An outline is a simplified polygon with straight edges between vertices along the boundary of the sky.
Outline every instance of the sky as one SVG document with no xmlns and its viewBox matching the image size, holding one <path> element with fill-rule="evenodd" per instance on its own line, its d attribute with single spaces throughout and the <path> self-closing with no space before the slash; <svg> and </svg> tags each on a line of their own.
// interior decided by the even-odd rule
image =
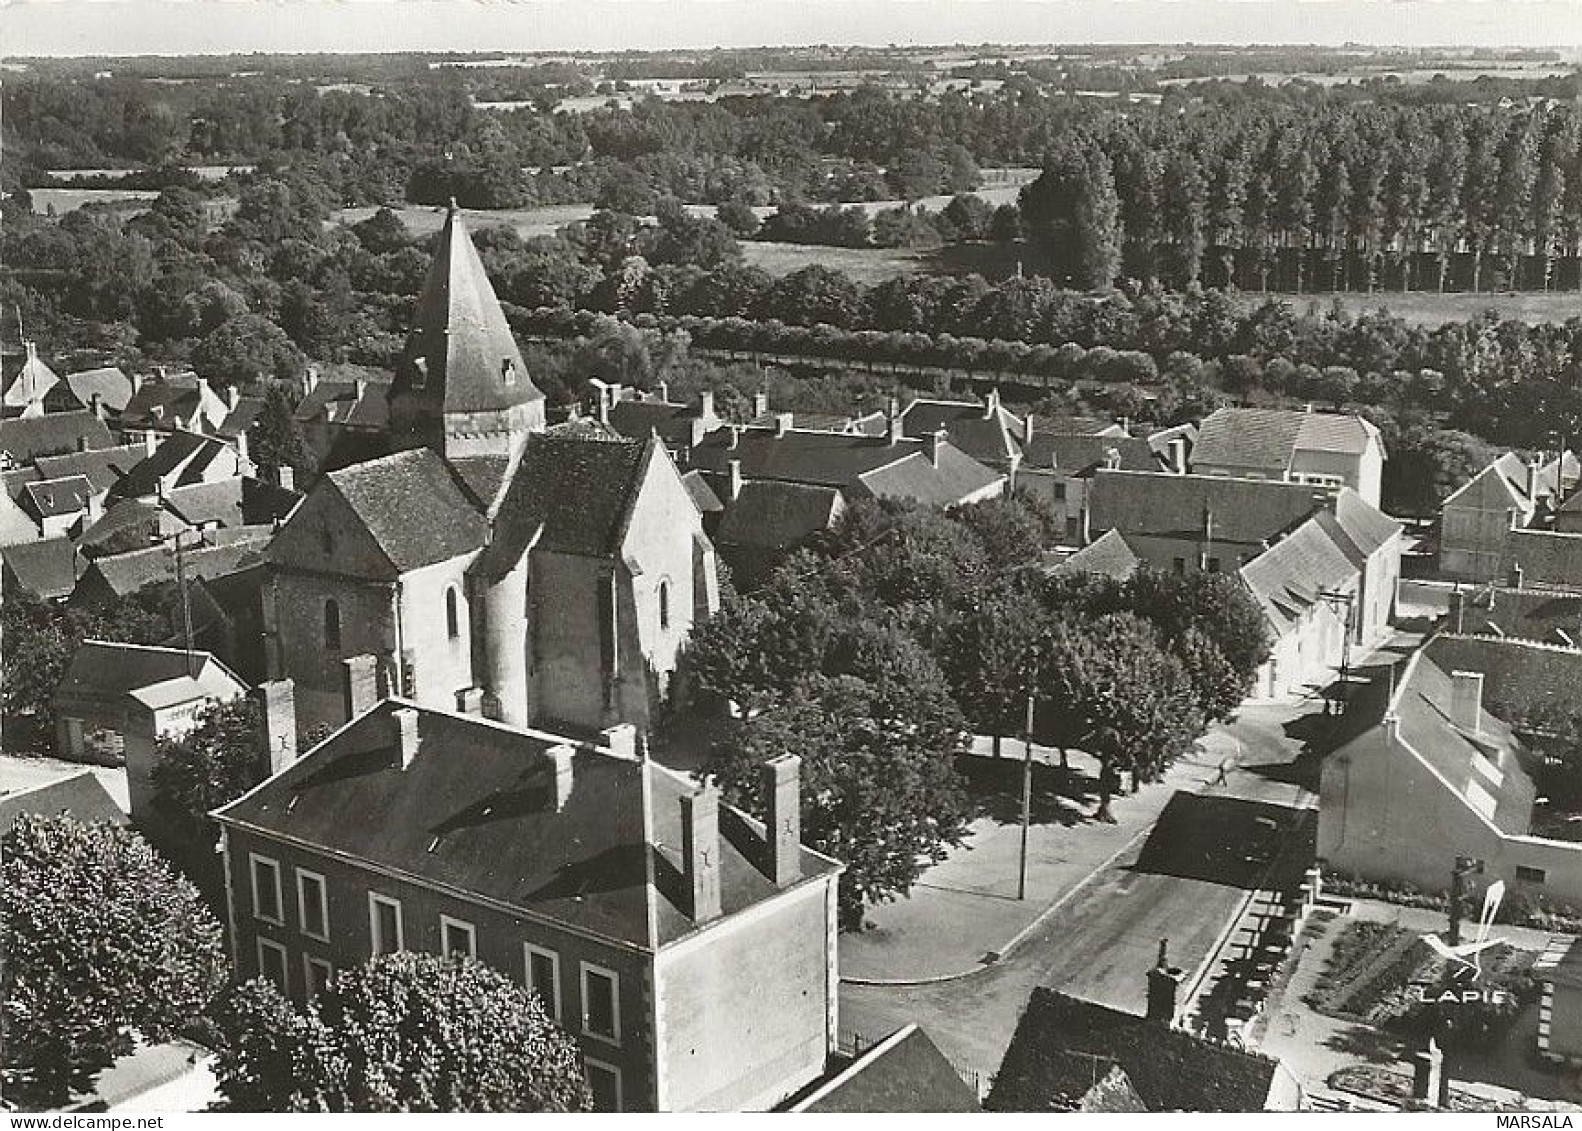
<svg viewBox="0 0 1582 1131">
<path fill-rule="evenodd" d="M 1427 45 L 1529 45 L 1573 48 L 1582 44 L 1582 0 L 0 0 L 0 50 L 5 56 L 436 50 L 500 52 L 811 44 L 903 44 L 1089 42 L 1289 43 Z"/>
</svg>

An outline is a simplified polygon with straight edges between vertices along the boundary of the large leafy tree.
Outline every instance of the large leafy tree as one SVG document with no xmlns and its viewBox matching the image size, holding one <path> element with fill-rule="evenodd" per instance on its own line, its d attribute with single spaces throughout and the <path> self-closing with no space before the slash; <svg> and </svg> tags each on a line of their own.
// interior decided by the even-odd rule
<svg viewBox="0 0 1582 1131">
<path fill-rule="evenodd" d="M 200 375 L 227 386 L 235 384 L 250 386 L 269 379 L 293 381 L 299 378 L 306 364 L 304 355 L 279 326 L 259 314 L 243 313 L 227 319 L 199 340 L 192 350 L 192 364 Z"/>
<path fill-rule="evenodd" d="M 1238 577 L 1228 574 L 1203 572 L 1179 575 L 1144 569 L 1127 581 L 1124 600 L 1131 610 L 1156 625 L 1170 649 L 1187 662 L 1190 670 L 1202 680 L 1200 701 L 1208 718 L 1226 718 L 1251 690 L 1259 668 L 1268 659 L 1273 643 L 1265 616 Z M 1219 654 L 1222 665 L 1204 650 L 1211 648 Z"/>
<path fill-rule="evenodd" d="M 592 1105 L 575 1041 L 551 1020 L 538 999 L 508 978 L 472 959 L 400 952 L 340 972 L 304 1012 L 292 1008 L 269 983 L 255 980 L 237 989 L 218 1013 L 224 1041 L 216 1068 L 225 1105 L 231 1111 L 428 1112 L 567 1112 L 588 1110 Z"/>
<path fill-rule="evenodd" d="M 152 779 L 162 808 L 179 833 L 192 842 L 209 840 L 209 812 L 239 797 L 266 776 L 269 756 L 263 744 L 258 703 L 248 696 L 212 705 L 204 711 L 193 729 L 181 737 L 162 739 L 158 745 Z"/>
<path fill-rule="evenodd" d="M 5 953 L 4 978 L 5 1067 L 10 1087 L 49 1105 L 61 1105 L 86 1076 L 132 1048 L 135 1034 L 158 1040 L 177 1032 L 204 1009 L 226 977 L 221 929 L 190 883 L 176 875 L 145 841 L 132 832 L 103 824 L 83 824 L 68 816 L 42 817 L 23 813 L 4 837 L 0 897 L 0 938 Z"/>
</svg>

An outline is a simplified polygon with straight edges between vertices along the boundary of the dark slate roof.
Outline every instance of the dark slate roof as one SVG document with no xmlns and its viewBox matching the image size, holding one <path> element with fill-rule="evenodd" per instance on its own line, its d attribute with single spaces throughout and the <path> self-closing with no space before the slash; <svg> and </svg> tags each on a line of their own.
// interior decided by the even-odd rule
<svg viewBox="0 0 1582 1131">
<path fill-rule="evenodd" d="M 706 515 L 724 511 L 724 505 L 710 486 L 701 472 L 694 470 L 682 475 L 682 482 L 700 513 Z"/>
<path fill-rule="evenodd" d="M 146 444 L 136 443 L 68 453 L 64 455 L 40 457 L 36 462 L 40 475 L 49 478 L 58 478 L 74 475 L 84 475 L 90 480 L 96 493 L 106 493 L 128 472 L 147 456 Z"/>
<path fill-rule="evenodd" d="M 295 763 L 217 814 L 219 821 L 315 846 L 434 884 L 440 884 L 638 947 L 662 946 L 695 930 L 680 898 L 681 797 L 696 790 L 691 780 L 652 761 L 619 757 L 599 748 L 576 744 L 570 795 L 558 810 L 553 802 L 553 768 L 546 751 L 568 740 L 540 732 L 515 730 L 481 718 L 419 708 L 402 700 L 388 700 L 338 731 Z M 720 806 L 722 907 L 726 916 L 746 910 L 779 891 L 760 869 L 763 827 L 724 805 Z M 409 766 L 402 769 L 395 709 L 416 709 L 419 747 Z M 827 876 L 840 866 L 804 848 L 802 863 L 804 877 Z"/>
<path fill-rule="evenodd" d="M 129 402 L 133 392 L 131 379 L 118 367 L 110 366 L 69 373 L 64 380 L 82 405 L 89 405 L 94 394 L 98 394 L 101 404 L 106 408 L 118 413 L 123 411 Z"/>
<path fill-rule="evenodd" d="M 840 1073 L 790 1109 L 797 1112 L 828 1113 L 966 1113 L 982 1111 L 973 1088 L 968 1086 L 925 1032 L 911 1023 L 860 1055 Z"/>
<path fill-rule="evenodd" d="M 216 434 L 227 439 L 234 439 L 251 428 L 256 422 L 263 410 L 265 402 L 261 396 L 240 396 L 236 404 L 216 427 Z"/>
<path fill-rule="evenodd" d="M 1494 632 L 1504 636 L 1553 644 L 1582 645 L 1582 592 L 1501 588 L 1491 587 L 1462 595 L 1462 610 L 1458 618 L 1456 611 L 1456 596 L 1452 597 L 1449 626 L 1452 631 L 1479 634 Z"/>
<path fill-rule="evenodd" d="M 1019 453 L 1022 420 L 998 405 L 997 401 L 987 403 L 947 401 L 920 398 L 908 403 L 901 416 L 905 435 L 914 438 L 926 438 L 943 428 L 953 444 L 974 459 L 991 463 L 1004 463 Z"/>
<path fill-rule="evenodd" d="M 1120 1065 L 1150 1112 L 1263 1112 L 1280 1062 L 1264 1056 L 1232 1048 L 1144 1018 L 1071 997 L 1046 987 L 1035 988 L 1023 1013 L 985 1106 L 992 1111 L 1059 1111 L 1070 1102 L 1071 1074 L 1061 1070 L 1073 1052 L 1096 1056 Z"/>
<path fill-rule="evenodd" d="M 697 418 L 698 409 L 694 406 L 660 401 L 636 400 L 620 400 L 608 409 L 608 426 L 622 436 L 642 442 L 655 432 L 670 445 L 686 445 L 691 443 L 692 420 Z"/>
<path fill-rule="evenodd" d="M 448 463 L 481 509 L 485 511 L 498 499 L 511 465 L 510 457 L 502 455 L 481 455 L 477 456 L 452 457 Z"/>
<path fill-rule="evenodd" d="M 769 429 L 748 428 L 740 429 L 723 428 L 708 436 L 690 452 L 690 467 L 719 475 L 727 474 L 731 460 L 740 460 L 744 479 L 777 480 L 843 488 L 855 485 L 861 476 L 925 450 L 926 440 L 902 439 L 891 445 L 885 437 L 814 431 L 791 430 L 781 436 Z"/>
<path fill-rule="evenodd" d="M 1159 470 L 1160 462 L 1149 442 L 1143 438 L 1071 434 L 1037 433 L 1024 451 L 1025 466 L 1041 468 L 1052 468 L 1080 476 L 1101 466 L 1114 466 L 1123 470 L 1144 471 Z"/>
<path fill-rule="evenodd" d="M 531 380 L 515 340 L 459 210 L 451 208 L 437 243 L 434 257 L 419 296 L 413 322 L 391 392 L 393 397 L 416 390 L 419 367 L 423 372 L 419 397 L 438 405 L 443 412 L 495 411 L 543 398 Z M 508 362 L 515 368 L 515 381 L 505 382 L 501 367 Z"/>
<path fill-rule="evenodd" d="M 838 489 L 772 481 L 748 481 L 743 484 L 740 495 L 727 506 L 715 534 L 715 540 L 722 545 L 759 549 L 778 549 L 795 545 L 813 535 L 828 529 L 838 513 L 840 494 Z"/>
<path fill-rule="evenodd" d="M 135 465 L 112 489 L 112 497 L 131 498 L 154 494 L 163 480 L 180 470 L 179 477 L 172 487 L 187 486 L 202 481 L 203 471 L 230 448 L 224 441 L 192 432 L 178 430 L 170 432 L 159 444 L 154 452 Z"/>
<path fill-rule="evenodd" d="M 1524 586 L 1582 589 L 1582 535 L 1542 530 L 1521 529 L 1506 531 L 1501 573 L 1507 577 L 1515 566 L 1521 567 Z"/>
<path fill-rule="evenodd" d="M 294 419 L 303 422 L 321 422 L 342 427 L 387 430 L 389 423 L 388 403 L 389 383 L 371 380 L 320 379 L 294 410 Z"/>
<path fill-rule="evenodd" d="M 175 552 L 170 547 L 162 545 L 123 553 L 105 555 L 94 558 L 84 574 L 84 585 L 92 577 L 118 596 L 127 596 L 149 585 L 174 579 L 176 574 Z M 188 547 L 183 544 L 182 565 L 188 578 L 194 580 L 224 577 L 261 565 L 270 532 L 266 528 L 257 532 L 253 538 L 227 542 L 223 544 Z"/>
<path fill-rule="evenodd" d="M 196 374 L 186 373 L 144 380 L 131 396 L 122 412 L 120 423 L 124 427 L 152 426 L 157 427 L 171 427 L 176 416 L 187 418 L 197 409 L 202 398 Z"/>
<path fill-rule="evenodd" d="M 1299 483 L 1215 476 L 1098 470 L 1095 474 L 1089 498 L 1092 530 L 1118 529 L 1125 536 L 1143 535 L 1196 538 L 1203 532 L 1205 511 L 1213 513 L 1215 540 L 1252 545 L 1271 540 L 1328 504 L 1325 489 Z"/>
<path fill-rule="evenodd" d="M 78 547 L 89 556 L 124 553 L 145 548 L 153 538 L 178 528 L 180 522 L 172 514 L 167 521 L 163 516 L 167 513 L 156 503 L 136 498 L 119 500 L 107 507 L 99 519 L 86 527 L 77 538 Z"/>
<path fill-rule="evenodd" d="M 874 498 L 907 500 L 924 505 L 947 507 L 960 504 L 983 495 L 1004 479 L 1002 474 L 965 454 L 948 441 L 940 445 L 939 462 L 937 468 L 926 451 L 913 453 L 906 458 L 865 473 L 859 477 L 859 486 Z"/>
<path fill-rule="evenodd" d="M 126 825 L 129 820 L 92 771 L 84 770 L 41 785 L 17 789 L 0 790 L 0 836 L 9 831 L 19 816 L 25 813 L 40 816 L 68 815 L 83 823 L 106 822 L 117 825 Z"/>
<path fill-rule="evenodd" d="M 1077 435 L 1109 436 L 1120 437 L 1126 433 L 1121 424 L 1111 419 L 1090 416 L 1058 414 L 1034 417 L 1034 438 L 1042 431 L 1060 434 Z"/>
<path fill-rule="evenodd" d="M 1087 546 L 1055 565 L 1052 572 L 1068 573 L 1083 572 L 1100 574 L 1120 580 L 1126 580 L 1144 563 L 1126 542 L 1124 537 L 1119 531 L 1111 529 Z"/>
<path fill-rule="evenodd" d="M 31 510 L 41 518 L 63 516 L 77 513 L 85 508 L 93 492 L 90 482 L 85 476 L 77 475 L 56 479 L 41 480 L 25 484 L 23 491 Z"/>
<path fill-rule="evenodd" d="M 484 576 L 499 576 L 514 566 L 537 534 L 537 547 L 546 551 L 605 559 L 618 553 L 646 468 L 663 446 L 655 441 L 600 440 L 538 434 L 530 435 L 497 510 L 493 538 L 476 565 Z"/>
<path fill-rule="evenodd" d="M 448 559 L 481 547 L 488 531 L 485 521 L 441 457 L 428 448 L 416 448 L 328 473 L 321 482 L 324 490 L 335 490 L 356 513 L 392 565 L 401 573 Z"/>
<path fill-rule="evenodd" d="M 1124 1070 L 1113 1058 L 1070 1050 L 1051 1050 L 1043 1061 L 1053 1110 L 1106 1113 L 1143 1113 L 1149 1110 L 1137 1094 Z"/>
<path fill-rule="evenodd" d="M 90 411 L 53 412 L 34 417 L 8 418 L 0 421 L 0 450 L 8 454 L 18 463 L 28 463 L 40 457 L 78 451 L 85 445 L 89 448 L 110 448 L 115 442 L 106 424 Z"/>
<path fill-rule="evenodd" d="M 190 661 L 185 649 L 86 639 L 76 649 L 56 693 L 106 697 L 128 694 L 170 681 L 190 681 L 194 674 L 202 684 L 214 678 L 227 678 L 239 690 L 244 686 L 221 662 L 208 652 L 195 650 Z"/>
<path fill-rule="evenodd" d="M 1360 563 L 1354 561 L 1334 536 L 1334 518 L 1326 511 L 1321 511 L 1241 567 L 1240 575 L 1278 633 L 1282 632 L 1301 619 L 1310 608 L 1321 600 L 1322 592 L 1335 591 L 1346 586 L 1357 577 Z"/>
<path fill-rule="evenodd" d="M 1360 455 L 1378 437 L 1377 429 L 1359 416 L 1260 408 L 1221 408 L 1210 414 L 1201 424 L 1192 452 L 1193 464 L 1287 470 L 1297 449 Z"/>
<path fill-rule="evenodd" d="M 13 584 L 22 590 L 42 599 L 51 600 L 67 596 L 73 591 L 83 564 L 70 540 L 65 537 L 21 543 L 0 549 L 6 573 Z"/>
</svg>

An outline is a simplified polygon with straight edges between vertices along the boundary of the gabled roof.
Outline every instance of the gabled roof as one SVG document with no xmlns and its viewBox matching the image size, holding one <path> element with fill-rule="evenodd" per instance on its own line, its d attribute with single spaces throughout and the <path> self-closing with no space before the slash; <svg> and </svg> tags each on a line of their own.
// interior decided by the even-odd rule
<svg viewBox="0 0 1582 1131">
<path fill-rule="evenodd" d="M 389 425 L 388 396 L 390 383 L 374 380 L 319 379 L 294 409 L 294 418 L 300 422 L 320 422 L 340 427 L 385 430 Z"/>
<path fill-rule="evenodd" d="M 109 366 L 80 371 L 68 374 L 65 380 L 76 399 L 85 406 L 90 405 L 94 394 L 98 395 L 100 402 L 105 408 L 118 413 L 125 409 L 131 398 L 133 391 L 131 379 L 119 367 Z"/>
<path fill-rule="evenodd" d="M 1365 556 L 1370 555 L 1403 532 L 1404 526 L 1369 503 L 1350 487 L 1342 487 L 1334 500 L 1333 517 L 1353 546 Z"/>
<path fill-rule="evenodd" d="M 127 472 L 112 489 L 111 496 L 115 498 L 133 498 L 156 494 L 162 482 L 175 475 L 175 482 L 165 483 L 166 489 L 191 485 L 203 481 L 203 472 L 222 456 L 235 454 L 224 440 L 176 429 L 163 438 L 152 454 L 147 456 Z"/>
<path fill-rule="evenodd" d="M 135 389 L 123 410 L 120 423 L 124 427 L 137 427 L 146 426 L 164 428 L 174 427 L 178 417 L 184 422 L 199 408 L 202 400 L 198 377 L 193 373 L 181 373 L 146 379 Z"/>
<path fill-rule="evenodd" d="M 794 1112 L 833 1113 L 967 1113 L 982 1111 L 973 1089 L 966 1084 L 934 1042 L 915 1024 L 909 1024 L 858 1056 L 839 1073 L 789 1109 Z"/>
<path fill-rule="evenodd" d="M 1509 576 L 1515 567 L 1520 567 L 1524 586 L 1582 590 L 1582 533 L 1567 533 L 1545 530 L 1517 529 L 1506 531 L 1501 571 L 1502 575 Z"/>
<path fill-rule="evenodd" d="M 1070 1063 L 1068 1053 L 1086 1054 L 1121 1066 L 1149 1112 L 1263 1112 L 1280 1063 L 1275 1059 L 1225 1046 L 1145 1018 L 1071 997 L 1046 987 L 1037 987 L 1028 1001 L 985 1106 L 990 1111 L 1065 1111 L 1074 1098 L 1071 1073 L 1056 1069 Z"/>
<path fill-rule="evenodd" d="M 26 344 L 26 357 L 23 364 L 8 383 L 0 400 L 7 409 L 22 409 L 42 403 L 46 395 L 59 384 L 60 379 L 38 355 L 33 343 L 29 340 Z"/>
<path fill-rule="evenodd" d="M 1200 426 L 1191 457 L 1194 465 L 1265 469 L 1283 471 L 1288 470 L 1297 451 L 1316 451 L 1357 455 L 1378 442 L 1378 429 L 1359 416 L 1260 408 L 1221 408 L 1210 414 Z"/>
<path fill-rule="evenodd" d="M 1473 478 L 1446 497 L 1441 508 L 1497 509 L 1519 508 L 1528 509 L 1532 505 L 1527 493 L 1526 466 L 1517 454 L 1506 452 L 1481 469 Z"/>
<path fill-rule="evenodd" d="M 1067 573 L 1083 572 L 1100 574 L 1119 580 L 1126 580 L 1143 564 L 1143 560 L 1133 551 L 1119 531 L 1111 529 L 1089 544 L 1054 566 L 1052 572 Z"/>
<path fill-rule="evenodd" d="M 335 491 L 367 529 L 390 564 L 402 573 L 478 549 L 485 541 L 487 524 L 441 457 L 428 448 L 416 448 L 328 473 L 312 490 Z"/>
<path fill-rule="evenodd" d="M 839 513 L 842 498 L 838 489 L 793 483 L 754 480 L 743 483 L 740 495 L 727 506 L 715 534 L 715 540 L 722 545 L 755 549 L 778 549 L 792 546 L 830 527 Z"/>
<path fill-rule="evenodd" d="M 1160 462 L 1148 440 L 1129 436 L 1119 437 L 1078 434 L 1038 433 L 1024 450 L 1024 467 L 1049 468 L 1076 475 L 1082 475 L 1101 466 L 1112 466 L 1120 469 L 1138 471 L 1155 471 L 1160 469 Z"/>
<path fill-rule="evenodd" d="M 1204 475 L 1182 475 L 1102 469 L 1095 472 L 1089 496 L 1091 529 L 1099 530 L 1117 529 L 1128 538 L 1141 535 L 1197 539 L 1203 534 L 1206 514 L 1212 514 L 1214 540 L 1252 546 L 1272 540 L 1327 504 L 1328 494 L 1323 488 L 1291 482 Z"/>
<path fill-rule="evenodd" d="M 1311 607 L 1323 600 L 1322 593 L 1336 591 L 1358 577 L 1359 567 L 1332 534 L 1334 519 L 1327 511 L 1320 511 L 1240 568 L 1240 575 L 1276 631 L 1282 632 L 1301 619 Z"/>
<path fill-rule="evenodd" d="M 40 457 L 36 462 L 40 475 L 47 478 L 61 478 L 73 475 L 84 475 L 90 480 L 96 493 L 102 494 L 109 491 L 122 477 L 147 456 L 146 444 L 136 443 L 93 449 L 61 455 Z"/>
<path fill-rule="evenodd" d="M 705 515 L 719 513 L 724 510 L 724 505 L 712 489 L 701 472 L 693 470 L 682 475 L 682 482 L 700 513 Z"/>
<path fill-rule="evenodd" d="M 43 816 L 66 814 L 83 823 L 106 822 L 117 825 L 128 824 L 127 816 L 116 803 L 93 772 L 87 769 L 46 782 L 13 789 L 0 789 L 0 836 L 9 831 L 19 816 L 25 813 Z"/>
<path fill-rule="evenodd" d="M 68 538 L 53 538 L 45 540 L 21 543 L 1 548 L 0 553 L 8 581 L 22 591 L 44 600 L 53 600 L 71 595 L 84 564 Z"/>
<path fill-rule="evenodd" d="M 862 490 L 876 499 L 892 499 L 910 501 L 925 505 L 950 507 L 982 497 L 1005 479 L 1004 475 L 963 453 L 950 441 L 939 444 L 939 457 L 937 466 L 926 452 L 916 452 L 901 460 L 862 474 L 858 481 Z"/>
<path fill-rule="evenodd" d="M 779 436 L 774 430 L 755 428 L 724 428 L 710 434 L 691 451 L 690 466 L 716 475 L 727 473 L 731 459 L 740 461 L 744 479 L 775 480 L 844 488 L 856 484 L 862 475 L 894 463 L 924 449 L 927 441 L 903 438 L 892 445 L 885 437 L 816 431 L 791 430 Z"/>
<path fill-rule="evenodd" d="M 547 551 L 609 560 L 617 555 L 646 472 L 653 458 L 668 459 L 657 441 L 604 440 L 543 434 L 530 434 L 497 510 L 493 538 L 475 566 L 485 576 L 500 576 L 514 566 L 531 543 Z"/>
<path fill-rule="evenodd" d="M 991 463 L 1003 463 L 1020 454 L 1019 439 L 1023 425 L 1022 419 L 1000 406 L 996 397 L 987 403 L 950 401 L 916 398 L 900 412 L 904 433 L 907 437 L 925 439 L 942 429 L 948 433 L 951 443 L 974 459 Z"/>
<path fill-rule="evenodd" d="M 391 396 L 413 393 L 440 406 L 442 412 L 459 413 L 498 410 L 542 399 L 542 394 L 533 383 L 460 211 L 452 206 L 437 241 L 434 256 L 417 303 L 411 331 L 397 369 Z M 512 367 L 513 379 L 506 380 L 506 366 Z"/>
<path fill-rule="evenodd" d="M 28 463 L 40 457 L 78 451 L 84 448 L 110 448 L 114 440 L 107 426 L 92 412 L 84 410 L 52 413 L 31 417 L 0 419 L 0 449 L 18 463 Z"/>
<path fill-rule="evenodd" d="M 93 578 L 116 596 L 127 596 L 149 585 L 176 579 L 176 558 L 173 548 L 162 545 L 145 549 L 95 557 L 83 575 L 83 585 Z M 187 577 L 194 580 L 224 577 L 263 565 L 263 553 L 269 538 L 269 528 L 262 528 L 253 538 L 188 548 L 183 545 L 181 565 Z"/>
<path fill-rule="evenodd" d="M 691 444 L 693 420 L 701 420 L 698 407 L 656 400 L 619 400 L 610 406 L 607 413 L 609 427 L 622 436 L 639 441 L 647 440 L 651 434 L 656 433 L 669 445 L 683 446 Z M 718 427 L 720 423 L 717 419 L 703 422 Z"/>
<path fill-rule="evenodd" d="M 402 700 L 387 700 L 338 731 L 286 769 L 215 814 L 220 822 L 282 837 L 645 949 L 680 939 L 696 929 L 680 898 L 678 856 L 682 840 L 681 797 L 696 791 L 691 779 L 650 760 L 629 759 L 586 744 L 575 745 L 569 794 L 557 809 L 551 748 L 570 741 L 544 732 L 517 730 L 477 717 L 421 708 Z M 761 870 L 762 826 L 721 804 L 719 864 L 724 915 L 743 912 L 780 891 Z M 403 769 L 395 710 L 415 709 L 418 745 L 410 764 Z M 840 866 L 804 848 L 801 872 L 808 878 L 827 876 Z"/>
<path fill-rule="evenodd" d="M 189 657 L 185 649 L 87 639 L 80 644 L 56 690 L 56 695 L 105 700 L 127 695 L 154 709 L 203 698 L 233 698 L 246 690 L 246 685 L 211 653 L 195 650 Z"/>
<path fill-rule="evenodd" d="M 254 425 L 264 409 L 265 403 L 264 398 L 256 396 L 240 396 L 216 427 L 216 434 L 225 439 L 233 439 L 247 431 Z"/>
<path fill-rule="evenodd" d="M 77 513 L 85 509 L 93 492 L 89 481 L 85 476 L 77 475 L 57 479 L 41 480 L 25 484 L 23 494 L 31 511 L 40 518 L 61 517 Z"/>
</svg>

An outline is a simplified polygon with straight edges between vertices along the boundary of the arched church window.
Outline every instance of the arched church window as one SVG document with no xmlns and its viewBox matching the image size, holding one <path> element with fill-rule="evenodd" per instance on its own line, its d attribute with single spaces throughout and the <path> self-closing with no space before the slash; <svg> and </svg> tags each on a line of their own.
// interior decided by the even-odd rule
<svg viewBox="0 0 1582 1131">
<path fill-rule="evenodd" d="M 661 630 L 668 630 L 670 626 L 670 581 L 661 579 L 658 589 L 658 604 L 659 626 Z"/>
<path fill-rule="evenodd" d="M 447 633 L 450 639 L 455 639 L 459 637 L 459 617 L 457 593 L 455 587 L 448 587 L 445 592 L 445 613 Z"/>
<path fill-rule="evenodd" d="M 341 623 L 340 612 L 338 604 L 333 598 L 325 602 L 323 613 L 323 627 L 324 645 L 327 650 L 338 651 L 342 648 Z"/>
</svg>

